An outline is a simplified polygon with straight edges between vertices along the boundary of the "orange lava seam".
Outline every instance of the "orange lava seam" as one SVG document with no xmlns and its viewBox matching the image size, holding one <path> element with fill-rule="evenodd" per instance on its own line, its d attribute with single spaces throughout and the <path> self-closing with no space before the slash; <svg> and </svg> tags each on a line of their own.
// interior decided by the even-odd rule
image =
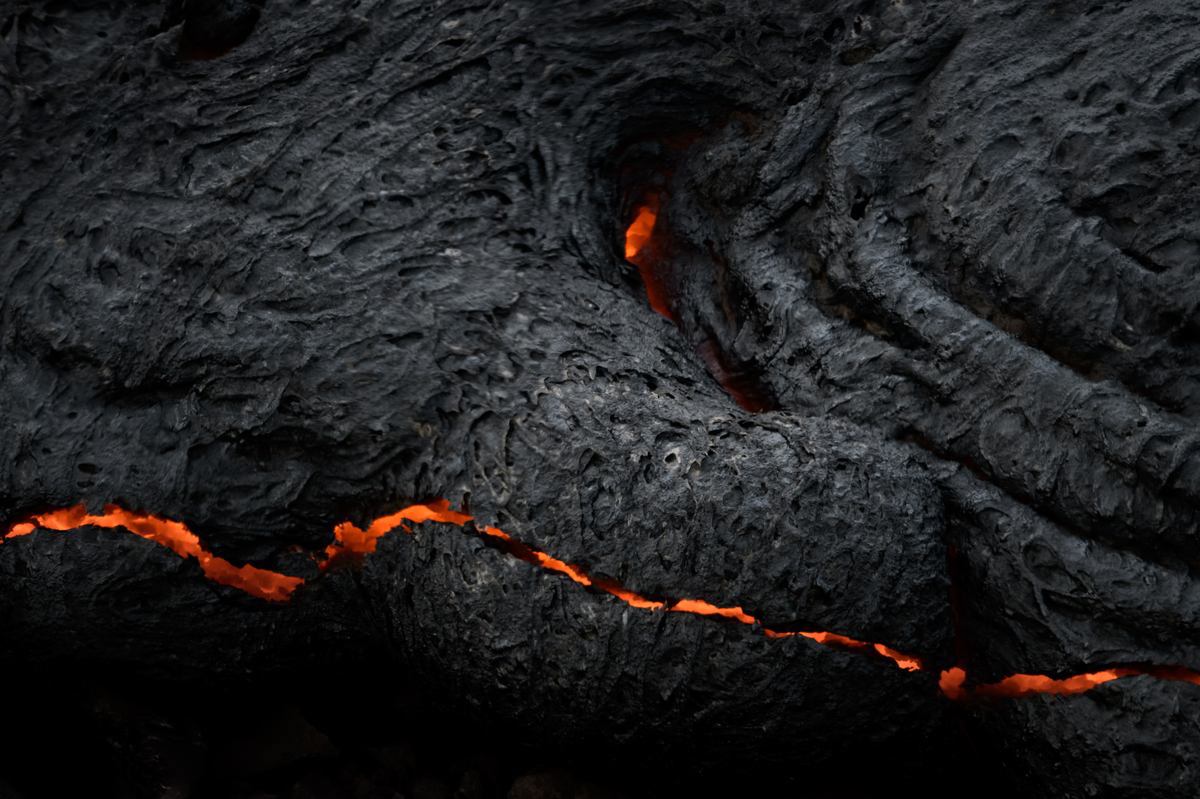
<svg viewBox="0 0 1200 799">
<path fill-rule="evenodd" d="M 654 264 L 659 260 L 654 253 L 655 246 L 652 236 L 659 213 L 659 197 L 655 194 L 650 194 L 638 208 L 632 221 L 626 231 L 624 252 L 627 261 L 637 267 L 647 294 L 648 302 L 653 310 L 672 321 L 676 320 L 669 298 L 669 293 L 663 279 L 654 268 Z"/>
<path fill-rule="evenodd" d="M 1058 679 L 1043 675 L 1017 674 L 1005 678 L 996 683 L 966 688 L 967 675 L 964 669 L 956 667 L 940 672 L 939 688 L 949 699 L 960 700 L 971 694 L 982 696 L 1016 697 L 1032 694 L 1077 694 L 1121 677 L 1148 674 L 1165 679 L 1182 680 L 1200 685 L 1200 673 L 1180 668 L 1155 667 L 1110 669 Z M 651 309 L 674 321 L 675 317 L 662 276 L 655 269 L 655 262 L 663 253 L 654 240 L 661 198 L 652 191 L 638 207 L 625 235 L 625 259 L 639 269 Z M 763 628 L 763 633 L 772 639 L 800 635 L 821 643 L 856 649 L 873 648 L 875 652 L 894 661 L 901 668 L 912 671 L 924 670 L 920 661 L 881 644 L 869 644 L 828 632 L 781 632 Z M 719 350 L 710 341 L 699 347 L 699 352 L 711 374 L 739 406 L 754 413 L 769 409 L 761 400 L 743 391 L 731 371 L 722 360 Z M 702 600 L 684 599 L 674 603 L 667 610 L 725 617 L 747 624 L 757 624 L 758 620 L 738 608 L 717 607 Z M 635 607 L 662 608 L 662 603 L 650 602 L 630 592 L 602 587 Z M 592 582 L 576 579 L 588 586 Z"/>
<path fill-rule="evenodd" d="M 148 514 L 133 513 L 114 505 L 106 505 L 102 514 L 89 514 L 83 504 L 31 516 L 29 520 L 12 525 L 0 542 L 30 534 L 39 528 L 64 532 L 86 526 L 121 528 L 166 547 L 183 558 L 196 558 L 207 578 L 269 601 L 287 601 L 305 579 L 247 565 L 237 566 L 203 549 L 197 536 L 183 523 Z M 565 575 L 576 583 L 608 593 L 634 608 L 719 617 L 758 627 L 770 639 L 802 636 L 820 644 L 876 653 L 908 671 L 923 671 L 920 660 L 878 643 L 869 643 L 831 632 L 779 631 L 762 626 L 759 620 L 739 607 L 721 607 L 700 599 L 687 598 L 668 602 L 649 599 L 606 580 L 594 578 L 578 567 L 526 546 L 497 527 L 476 527 L 478 533 L 512 545 L 515 554 L 545 569 Z M 960 700 L 972 695 L 984 697 L 1016 697 L 1034 694 L 1077 694 L 1125 676 L 1146 675 L 1200 685 L 1200 673 L 1179 667 L 1148 666 L 1115 668 L 1058 679 L 1043 675 L 1014 674 L 995 683 L 966 688 L 966 670 L 956 667 L 942 672 L 938 685 L 949 699 Z M 432 521 L 462 526 L 473 521 L 473 516 L 453 510 L 446 499 L 414 505 L 374 520 L 365 530 L 347 521 L 334 526 L 334 541 L 325 549 L 322 571 L 343 557 L 362 557 L 375 551 L 378 539 L 399 528 L 411 533 L 410 523 Z"/>
<path fill-rule="evenodd" d="M 303 578 L 295 577 L 249 565 L 237 566 L 203 549 L 197 536 L 182 523 L 151 515 L 133 513 L 114 505 L 105 505 L 103 514 L 97 515 L 89 514 L 83 504 L 56 510 L 34 516 L 29 521 L 13 525 L 4 538 L 8 539 L 32 533 L 38 527 L 59 531 L 66 531 L 85 526 L 108 528 L 121 528 L 166 547 L 182 558 L 196 558 L 204 574 L 213 581 L 239 589 L 254 596 L 271 601 L 286 601 L 303 582 Z"/>
</svg>

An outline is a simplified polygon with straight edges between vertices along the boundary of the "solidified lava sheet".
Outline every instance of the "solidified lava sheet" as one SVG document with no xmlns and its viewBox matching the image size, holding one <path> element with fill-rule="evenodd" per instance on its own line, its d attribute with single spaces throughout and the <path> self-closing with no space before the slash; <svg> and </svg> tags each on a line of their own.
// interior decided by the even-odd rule
<svg viewBox="0 0 1200 799">
<path fill-rule="evenodd" d="M 957 0 L 389 2 L 385 0 L 77 0 L 0 7 L 0 669 L 102 669 L 178 685 L 372 663 L 531 746 L 589 749 L 705 775 L 771 775 L 785 783 L 867 762 L 901 763 L 934 791 L 940 766 L 970 754 L 996 766 L 1017 797 L 1196 797 L 1200 788 L 1200 542 L 1200 2 Z"/>
</svg>

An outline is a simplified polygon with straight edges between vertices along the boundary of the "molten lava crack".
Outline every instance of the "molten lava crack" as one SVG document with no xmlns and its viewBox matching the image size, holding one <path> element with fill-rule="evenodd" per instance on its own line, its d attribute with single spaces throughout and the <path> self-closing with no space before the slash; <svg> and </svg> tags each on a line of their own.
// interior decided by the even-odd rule
<svg viewBox="0 0 1200 799">
<path fill-rule="evenodd" d="M 798 635 L 824 644 L 859 650 L 870 650 L 893 661 L 901 668 L 912 671 L 920 670 L 921 666 L 917 658 L 905 655 L 882 644 L 872 644 L 834 633 L 777 631 L 762 626 L 759 619 L 747 613 L 740 607 L 721 607 L 700 599 L 685 598 L 669 602 L 653 600 L 635 593 L 607 580 L 593 578 L 580 568 L 522 544 L 497 527 L 484 526 L 475 528 L 481 535 L 503 542 L 510 554 L 548 570 L 560 573 L 577 583 L 609 594 L 638 609 L 691 613 L 696 615 L 724 617 L 748 625 L 761 627 L 764 634 L 772 638 L 784 638 Z M 461 525 L 473 520 L 471 516 L 451 510 L 445 499 L 426 505 L 415 505 L 377 520 L 365 531 L 345 521 L 335 528 L 335 543 L 326 549 L 327 564 L 348 551 L 362 555 L 374 552 L 378 538 L 399 527 L 409 531 L 404 522 L 431 520 Z"/>
<path fill-rule="evenodd" d="M 204 549 L 196 535 L 182 523 L 147 514 L 136 514 L 114 505 L 105 506 L 103 515 L 89 514 L 83 504 L 56 510 L 34 516 L 30 521 L 13 525 L 3 540 L 29 534 L 39 527 L 51 530 L 66 531 L 85 526 L 108 528 L 121 528 L 166 547 L 183 558 L 196 558 L 206 576 L 215 582 L 236 588 L 254 596 L 271 601 L 286 601 L 304 579 L 248 565 L 238 567 Z"/>
<path fill-rule="evenodd" d="M 136 513 L 108 504 L 101 515 L 89 514 L 83 504 L 31 516 L 29 520 L 12 525 L 0 542 L 34 533 L 39 528 L 64 532 L 86 526 L 121 529 L 160 544 L 184 558 L 196 558 L 207 578 L 268 601 L 287 601 L 305 581 L 301 578 L 247 565 L 237 566 L 203 549 L 197 536 L 183 523 L 148 514 Z M 608 594 L 636 609 L 720 617 L 755 627 L 771 640 L 801 635 L 820 644 L 883 656 L 909 672 L 926 670 L 920 660 L 879 643 L 864 642 L 832 632 L 781 631 L 762 626 L 761 621 L 740 607 L 722 607 L 700 599 L 687 598 L 665 601 L 647 598 L 602 578 L 593 578 L 581 568 L 531 548 L 496 527 L 476 525 L 475 533 L 500 543 L 507 553 L 547 570 L 562 574 L 579 584 Z M 1144 675 L 1200 685 L 1200 672 L 1178 667 L 1144 666 L 1115 668 L 1057 679 L 1044 675 L 1014 674 L 995 683 L 966 688 L 967 671 L 957 667 L 941 672 L 939 685 L 943 693 L 953 701 L 972 697 L 1016 697 L 1034 694 L 1079 694 L 1107 682 L 1129 676 Z M 414 505 L 376 519 L 365 530 L 347 521 L 334 527 L 334 541 L 326 548 L 321 564 L 322 571 L 341 560 L 364 557 L 376 551 L 378 539 L 398 529 L 411 533 L 410 523 L 433 521 L 461 526 L 474 521 L 473 516 L 453 510 L 446 499 Z"/>
<path fill-rule="evenodd" d="M 624 251 L 626 260 L 637 268 L 646 291 L 648 303 L 653 310 L 681 327 L 681 321 L 674 306 L 671 278 L 661 267 L 666 256 L 666 248 L 658 224 L 662 197 L 656 193 L 649 193 L 637 208 L 633 220 L 626 229 Z M 753 414 L 779 409 L 773 399 L 760 383 L 754 372 L 735 362 L 722 351 L 715 336 L 709 333 L 706 340 L 696 346 L 696 351 L 708 372 L 737 405 Z"/>
<path fill-rule="evenodd" d="M 1129 676 L 1151 676 L 1159 679 L 1188 682 L 1200 686 L 1200 672 L 1178 667 L 1156 666 L 1123 667 L 1087 673 L 1056 679 L 1046 675 L 1020 674 L 1010 675 L 995 683 L 980 685 L 968 690 L 965 685 L 967 675 L 964 669 L 957 667 L 942 672 L 939 683 L 941 689 L 946 696 L 954 700 L 963 699 L 970 695 L 985 697 L 1020 697 L 1035 694 L 1073 695 L 1086 692 L 1102 684 Z"/>
<path fill-rule="evenodd" d="M 149 514 L 135 513 L 111 504 L 101 514 L 90 514 L 83 504 L 38 514 L 11 526 L 0 542 L 30 534 L 39 528 L 64 532 L 88 526 L 125 530 L 166 547 L 182 558 L 195 558 L 207 578 L 267 601 L 287 602 L 305 579 L 249 565 L 238 566 L 205 550 L 198 537 L 184 523 Z M 920 660 L 879 643 L 869 643 L 828 631 L 796 631 L 771 629 L 740 607 L 723 607 L 698 598 L 659 600 L 643 596 L 606 579 L 592 577 L 580 567 L 528 546 L 496 527 L 474 525 L 475 532 L 514 557 L 565 576 L 582 586 L 611 595 L 635 609 L 724 618 L 753 627 L 772 640 L 800 636 L 821 644 L 880 656 L 911 672 L 926 670 Z M 951 700 L 979 697 L 1015 697 L 1033 694 L 1077 694 L 1113 680 L 1141 674 L 1200 685 L 1200 672 L 1177 667 L 1146 666 L 1115 668 L 1057 679 L 1046 675 L 1014 674 L 995 683 L 967 688 L 967 672 L 958 666 L 940 673 L 940 690 Z M 411 533 L 410 524 L 431 521 L 462 526 L 475 521 L 471 515 L 453 510 L 446 499 L 414 504 L 374 520 L 364 529 L 346 521 L 334 526 L 334 540 L 319 559 L 321 572 L 344 560 L 359 559 L 376 551 L 378 539 L 398 529 Z M 658 213 L 658 198 L 652 195 L 639 209 L 626 234 L 625 256 L 640 269 L 651 306 L 662 315 L 675 319 L 663 284 L 653 269 L 652 237 Z"/>
<path fill-rule="evenodd" d="M 661 315 L 673 321 L 678 320 L 671 306 L 670 293 L 660 274 L 654 267 L 657 260 L 653 251 L 654 245 L 652 238 L 659 211 L 659 196 L 650 193 L 639 207 L 632 222 L 626 231 L 625 244 L 625 259 L 637 267 L 647 294 L 648 301 L 652 309 Z"/>
</svg>

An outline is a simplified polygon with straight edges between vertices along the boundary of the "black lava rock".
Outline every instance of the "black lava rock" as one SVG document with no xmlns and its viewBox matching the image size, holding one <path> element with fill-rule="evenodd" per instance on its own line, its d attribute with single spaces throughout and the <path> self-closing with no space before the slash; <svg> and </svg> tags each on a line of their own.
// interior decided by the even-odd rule
<svg viewBox="0 0 1200 799">
<path fill-rule="evenodd" d="M 536 744 L 601 749 L 704 774 L 773 774 L 842 767 L 873 753 L 915 776 L 974 746 L 1037 796 L 1195 796 L 1198 729 L 1186 720 L 1200 686 L 1140 675 L 1075 696 L 997 697 L 954 705 L 936 689 L 940 670 L 962 666 L 972 686 L 1020 673 L 1065 677 L 1112 667 L 1200 669 L 1200 314 L 1198 3 L 1006 0 L 758 2 L 739 0 L 465 3 L 94 0 L 0 9 L 0 526 L 81 502 L 97 513 L 106 503 L 185 522 L 214 556 L 305 578 L 290 603 L 268 603 L 206 579 L 196 562 L 118 530 L 39 531 L 0 542 L 0 655 L 6 668 L 91 667 L 169 681 L 269 679 L 357 663 L 383 664 L 448 707 Z M 432 523 L 387 538 L 359 567 L 317 568 L 336 527 L 441 497 L 519 543 Z M 624 229 L 652 196 L 658 210 L 644 278 L 624 260 Z M 531 563 L 529 547 L 587 572 L 590 588 Z M 688 598 L 740 612 L 754 623 L 665 610 Z M 868 644 L 850 649 L 770 632 L 830 632 Z M 899 670 L 873 643 L 921 660 L 921 671 Z M 648 307 L 645 280 L 665 293 L 670 320 Z M 660 609 L 632 607 L 604 587 L 634 592 Z"/>
</svg>

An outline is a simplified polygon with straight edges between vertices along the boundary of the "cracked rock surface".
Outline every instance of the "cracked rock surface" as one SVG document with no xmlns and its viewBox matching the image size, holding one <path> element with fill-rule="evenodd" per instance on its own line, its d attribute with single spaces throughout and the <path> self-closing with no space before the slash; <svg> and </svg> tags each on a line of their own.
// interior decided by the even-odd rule
<svg viewBox="0 0 1200 799">
<path fill-rule="evenodd" d="M 163 678 L 263 675 L 357 659 L 379 661 L 525 736 L 580 746 L 602 740 L 650 758 L 689 755 L 717 771 L 844 762 L 856 748 L 910 753 L 916 771 L 960 747 L 963 728 L 1033 797 L 1195 796 L 1198 686 L 1135 676 L 1078 696 L 1036 696 L 952 705 L 936 689 L 938 670 L 959 664 L 980 683 L 1019 673 L 1065 676 L 1125 665 L 1200 668 L 1200 431 L 1199 2 L 831 1 L 800 3 L 735 1 L 469 2 L 81 1 L 0 8 L 0 525 L 52 508 L 112 503 L 186 522 L 217 556 L 308 578 L 291 603 L 271 606 L 206 581 L 195 564 L 114 530 L 42 531 L 0 544 L 0 657 L 10 666 L 79 662 Z M 640 612 L 439 524 L 384 541 L 360 568 L 319 573 L 314 558 L 343 519 L 359 523 L 436 496 L 540 550 L 648 597 L 692 597 L 743 609 L 773 628 L 830 631 L 920 657 L 924 671 L 901 671 L 890 661 L 685 614 Z M 623 258 L 623 231 L 650 192 L 660 198 L 655 251 L 677 325 L 650 310 L 638 273 Z M 772 411 L 744 411 L 709 373 L 718 360 L 745 373 Z"/>
</svg>

